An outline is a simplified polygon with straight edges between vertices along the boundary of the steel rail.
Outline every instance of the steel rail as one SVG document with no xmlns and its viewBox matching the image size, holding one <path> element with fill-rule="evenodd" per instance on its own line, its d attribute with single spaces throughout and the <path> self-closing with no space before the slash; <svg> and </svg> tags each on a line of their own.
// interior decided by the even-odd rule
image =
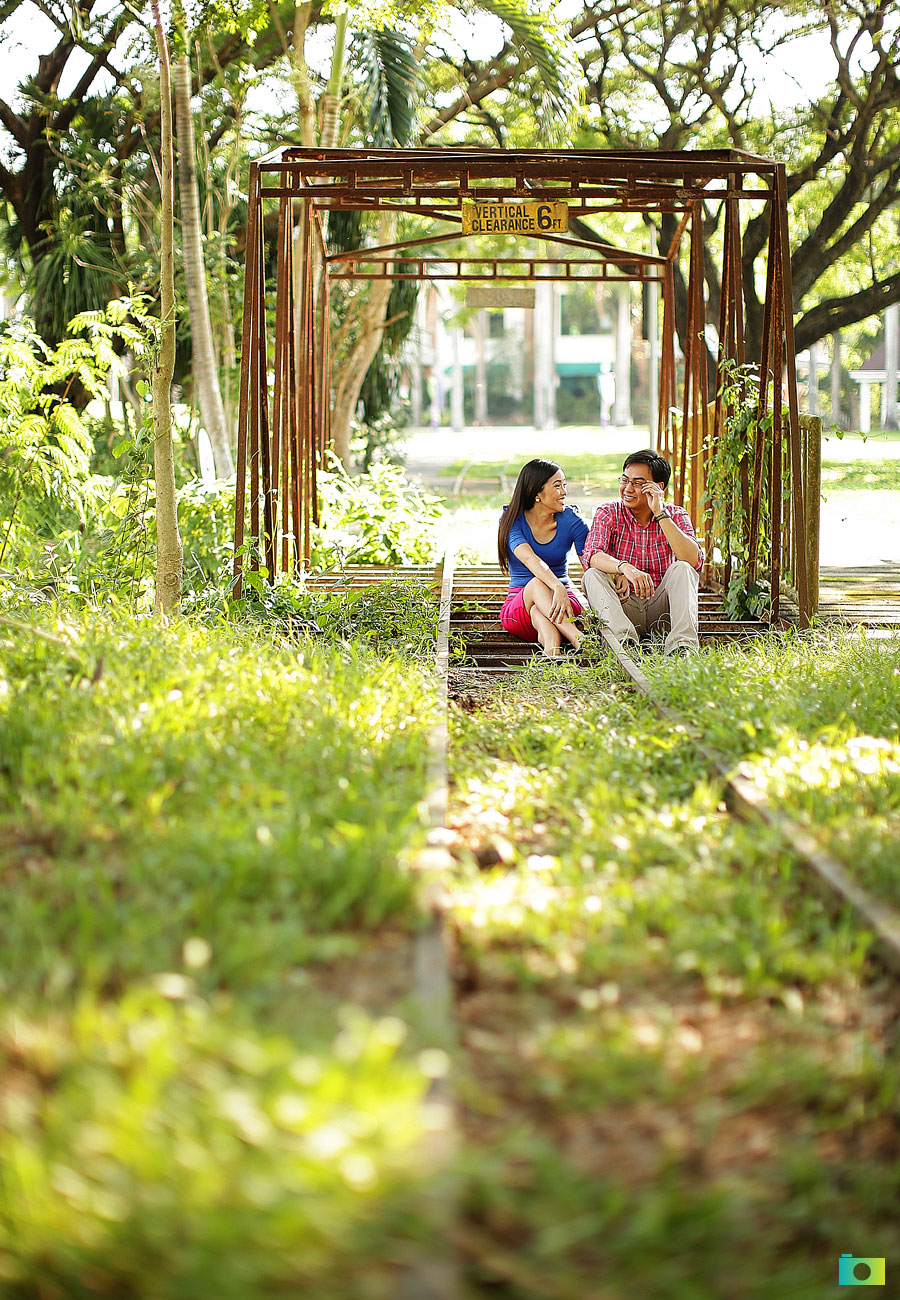
<svg viewBox="0 0 900 1300">
<path fill-rule="evenodd" d="M 454 567 L 453 552 L 446 552 L 435 574 L 440 581 L 438 626 L 434 664 L 441 712 L 430 734 L 424 805 L 428 830 L 426 845 L 412 864 L 420 879 L 419 904 L 426 920 L 415 934 L 413 953 L 413 977 L 416 1003 L 429 1046 L 445 1051 L 451 1059 L 458 1040 L 453 1013 L 454 995 L 449 934 L 445 922 L 448 900 L 443 881 L 452 861 L 447 847 L 448 791 L 447 783 L 449 639 Z M 459 1193 L 453 1166 L 458 1140 L 452 1081 L 449 1073 L 432 1078 L 424 1099 L 425 1115 L 439 1114 L 443 1122 L 424 1124 L 423 1160 L 431 1181 L 424 1197 L 437 1228 L 451 1225 L 457 1216 Z M 461 1262 L 450 1232 L 441 1232 L 407 1269 L 398 1292 L 399 1300 L 458 1300 L 461 1284 Z"/>
<path fill-rule="evenodd" d="M 451 935 L 445 920 L 450 904 L 444 881 L 453 862 L 447 846 L 448 794 L 447 765 L 448 742 L 448 682 L 454 562 L 453 552 L 448 551 L 438 565 L 362 566 L 307 576 L 307 587 L 319 591 L 359 591 L 386 583 L 418 583 L 436 593 L 439 601 L 434 664 L 439 715 L 429 733 L 422 807 L 426 833 L 425 845 L 409 857 L 407 865 L 416 882 L 416 900 L 421 919 L 411 939 L 409 992 L 415 1009 L 414 1020 L 423 1048 L 445 1052 L 451 1063 L 449 1072 L 434 1071 L 422 1101 L 421 1167 L 426 1177 L 420 1200 L 433 1229 L 424 1245 L 414 1245 L 399 1267 L 395 1293 L 398 1300 L 460 1300 L 462 1293 L 462 1264 L 454 1224 L 459 1217 L 459 1181 L 454 1162 L 459 1142 L 451 1067 L 458 1043 L 454 1014 Z"/>
<path fill-rule="evenodd" d="M 625 673 L 667 721 L 684 729 L 709 766 L 724 783 L 730 807 L 744 822 L 760 821 L 780 835 L 810 869 L 834 905 L 849 904 L 872 931 L 878 956 L 895 972 L 900 973 L 900 914 L 879 900 L 850 876 L 844 866 L 823 849 L 812 833 L 773 805 L 763 790 L 738 770 L 720 753 L 693 734 L 695 729 L 658 696 L 646 676 L 611 632 L 602 628 L 602 637 Z"/>
<path fill-rule="evenodd" d="M 832 901 L 849 904 L 874 934 L 878 952 L 885 963 L 900 973 L 900 913 L 878 900 L 817 842 L 815 835 L 772 804 L 764 791 L 697 734 L 697 728 L 668 705 L 618 639 L 606 629 L 601 629 L 602 638 L 627 676 L 670 724 L 684 729 L 710 769 L 723 782 L 732 811 L 746 821 L 760 821 L 773 830 L 798 853 Z M 454 664 L 454 672 L 462 675 L 472 672 L 490 680 L 519 671 L 533 657 L 535 647 L 521 641 L 512 649 L 505 643 L 513 639 L 501 631 L 498 619 L 499 602 L 507 585 L 498 568 L 479 573 L 472 567 L 458 570 L 452 592 L 453 632 L 469 636 L 468 654 L 477 664 Z M 718 599 L 709 593 L 700 593 L 700 639 L 727 637 L 732 640 L 757 635 L 768 628 L 758 620 L 736 621 L 717 615 L 713 608 Z"/>
</svg>

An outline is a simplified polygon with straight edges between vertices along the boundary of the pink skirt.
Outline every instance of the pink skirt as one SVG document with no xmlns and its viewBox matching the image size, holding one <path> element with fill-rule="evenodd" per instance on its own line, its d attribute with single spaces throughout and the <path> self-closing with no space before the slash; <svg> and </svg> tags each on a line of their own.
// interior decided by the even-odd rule
<svg viewBox="0 0 900 1300">
<path fill-rule="evenodd" d="M 524 588 L 510 588 L 500 614 L 500 621 L 505 630 L 525 641 L 537 641 L 537 631 L 524 604 L 523 593 Z M 574 616 L 578 616 L 583 611 L 583 607 L 572 589 L 567 586 L 567 592 Z"/>
</svg>

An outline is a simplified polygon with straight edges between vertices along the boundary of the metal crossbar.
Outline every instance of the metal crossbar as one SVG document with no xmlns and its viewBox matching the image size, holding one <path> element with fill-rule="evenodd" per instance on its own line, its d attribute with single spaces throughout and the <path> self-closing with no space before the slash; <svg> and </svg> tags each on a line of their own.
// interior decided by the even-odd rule
<svg viewBox="0 0 900 1300">
<path fill-rule="evenodd" d="M 673 499 L 686 507 L 701 536 L 711 525 L 711 507 L 705 496 L 707 468 L 725 425 L 720 380 L 724 367 L 744 365 L 745 283 L 758 272 L 743 262 L 742 218 L 747 209 L 767 217 L 769 230 L 758 376 L 757 440 L 753 456 L 746 455 L 735 488 L 745 526 L 750 575 L 766 555 L 775 619 L 783 579 L 797 591 L 801 624 L 815 611 L 815 591 L 809 572 L 807 472 L 797 400 L 784 164 L 740 151 L 509 151 L 459 148 L 328 150 L 287 147 L 250 165 L 239 421 L 234 588 L 239 595 L 244 565 L 265 566 L 268 576 L 309 565 L 311 523 L 316 513 L 316 474 L 330 439 L 330 286 L 341 279 L 537 281 L 541 279 L 656 282 L 662 285 L 663 319 L 657 428 L 659 449 L 673 461 Z M 463 202 L 564 201 L 578 217 L 617 212 L 664 214 L 679 222 L 660 257 L 562 236 L 547 237 L 541 257 L 481 258 L 458 250 L 436 257 L 415 250 L 465 238 L 460 227 Z M 395 243 L 335 255 L 327 253 L 322 223 L 331 210 L 408 213 L 442 227 Z M 724 244 L 719 272 L 718 369 L 711 365 L 705 341 L 709 258 L 703 217 L 715 205 L 724 204 Z M 711 576 L 727 582 L 733 557 L 724 556 Z M 550 256 L 549 243 L 568 245 L 573 255 Z M 684 342 L 684 357 L 676 355 L 676 332 Z M 277 208 L 275 225 L 266 209 Z"/>
</svg>

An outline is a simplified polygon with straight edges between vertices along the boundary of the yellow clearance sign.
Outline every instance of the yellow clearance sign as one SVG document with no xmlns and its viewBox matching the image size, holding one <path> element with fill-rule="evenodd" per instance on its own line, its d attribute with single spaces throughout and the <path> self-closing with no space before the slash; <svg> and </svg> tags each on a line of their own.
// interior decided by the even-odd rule
<svg viewBox="0 0 900 1300">
<path fill-rule="evenodd" d="M 462 207 L 462 231 L 463 235 L 478 234 L 500 234 L 507 233 L 525 235 L 546 233 L 553 234 L 568 231 L 568 207 L 564 202 L 478 203 L 463 202 Z"/>
</svg>

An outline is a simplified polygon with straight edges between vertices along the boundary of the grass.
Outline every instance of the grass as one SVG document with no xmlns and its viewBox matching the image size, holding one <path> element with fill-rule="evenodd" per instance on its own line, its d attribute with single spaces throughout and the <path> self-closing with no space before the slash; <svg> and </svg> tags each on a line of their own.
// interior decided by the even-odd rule
<svg viewBox="0 0 900 1300">
<path fill-rule="evenodd" d="M 562 465 L 571 487 L 586 486 L 593 490 L 616 495 L 624 456 L 620 453 L 598 455 L 587 453 L 575 453 L 562 455 Z M 465 480 L 496 479 L 502 474 L 514 482 L 524 462 L 522 457 L 470 463 L 458 460 L 443 470 L 444 477 L 455 478 L 466 469 Z"/>
<path fill-rule="evenodd" d="M 900 490 L 900 459 L 861 461 L 840 459 L 839 451 L 826 448 L 823 457 L 822 480 L 824 492 L 839 490 Z M 570 487 L 587 489 L 599 496 L 616 498 L 618 494 L 618 481 L 624 456 L 620 454 L 594 455 L 587 452 L 561 456 Z M 523 462 L 522 458 L 472 463 L 466 470 L 467 461 L 456 461 L 442 472 L 447 479 L 454 479 L 466 468 L 463 489 L 468 480 L 498 480 L 501 474 L 514 483 Z M 491 502 L 496 495 L 498 502 L 508 499 L 498 488 L 497 492 L 490 494 Z"/>
<path fill-rule="evenodd" d="M 833 748 L 831 768 L 853 751 L 851 732 L 897 745 L 896 652 L 867 652 L 847 639 L 762 644 L 648 668 L 690 726 L 675 730 L 610 672 L 599 669 L 585 686 L 563 669 L 535 672 L 482 709 L 454 718 L 455 823 L 460 861 L 471 864 L 453 886 L 466 992 L 459 1013 L 466 1050 L 466 1132 L 479 1149 L 468 1187 L 472 1264 L 486 1295 L 560 1297 L 646 1295 L 658 1300 L 814 1299 L 833 1283 L 847 1241 L 865 1241 L 871 1254 L 897 1257 L 900 1237 L 891 1203 L 900 1190 L 896 1125 L 900 1106 L 891 992 L 869 981 L 866 935 L 846 910 L 832 914 L 787 846 L 767 832 L 730 821 L 691 741 L 690 724 L 712 737 L 736 761 L 765 765 L 788 736 Z M 865 766 L 843 808 L 880 797 L 881 775 Z"/>
<path fill-rule="evenodd" d="M 822 473 L 822 487 L 826 497 L 829 491 L 840 490 L 860 491 L 873 489 L 878 490 L 900 490 L 900 459 L 891 459 L 866 461 L 836 462 L 828 458 L 823 460 Z"/>
<path fill-rule="evenodd" d="M 350 964 L 388 934 L 407 935 L 419 924 L 413 877 L 402 865 L 424 836 L 420 806 L 435 693 L 426 672 L 409 657 L 381 657 L 345 642 L 324 646 L 259 629 L 46 613 L 20 610 L 38 630 L 1 629 L 0 662 L 0 840 L 2 844 L 0 1105 L 0 1292 L 9 1297 L 73 1300 L 97 1294 L 179 1300 L 302 1293 L 313 1298 L 395 1294 L 398 1268 L 420 1229 L 422 1099 L 435 1063 L 420 1056 L 409 1007 L 401 1019 L 333 986 L 328 963 Z"/>
<path fill-rule="evenodd" d="M 757 647 L 756 653 L 732 652 L 699 656 L 690 672 L 674 675 L 666 661 L 659 662 L 655 674 L 666 696 L 674 691 L 674 705 L 687 717 L 698 720 L 708 740 L 787 813 L 814 831 L 820 842 L 878 896 L 900 909 L 900 882 L 896 871 L 900 822 L 900 639 L 885 640 L 877 648 L 863 639 L 823 632 L 786 640 L 775 638 Z"/>
<path fill-rule="evenodd" d="M 426 679 L 348 649 L 341 657 L 304 644 L 279 650 L 267 636 L 182 628 L 175 633 L 149 623 L 111 627 L 89 620 L 68 635 L 71 652 L 19 636 L 5 647 L 4 754 L 0 823 L 9 871 L 18 888 L 0 904 L 5 930 L 3 986 L 7 992 L 42 987 L 63 954 L 78 972 L 78 983 L 104 988 L 145 970 L 168 969 L 192 933 L 214 934 L 218 941 L 209 979 L 259 987 L 295 955 L 302 961 L 317 932 L 376 925 L 410 911 L 412 887 L 395 863 L 417 822 L 427 722 L 433 714 Z M 34 936 L 36 916 L 42 917 L 38 946 Z"/>
<path fill-rule="evenodd" d="M 0 840 L 3 862 L 0 902 L 0 1293 L 11 1300 L 204 1300 L 299 1295 L 315 1300 L 385 1300 L 399 1293 L 404 1265 L 445 1230 L 421 1154 L 426 1125 L 444 1121 L 423 1099 L 448 1065 L 410 1001 L 410 935 L 419 922 L 409 857 L 424 840 L 422 796 L 435 692 L 418 658 L 428 639 L 416 610 L 384 594 L 387 639 L 358 602 L 300 602 L 276 591 L 252 627 L 15 610 L 36 632 L 0 625 Z M 536 662 L 517 682 L 450 719 L 456 866 L 447 883 L 457 947 L 462 1214 L 451 1230 L 466 1263 L 467 1300 L 616 1300 L 630 1294 L 661 1300 L 819 1300 L 843 1250 L 895 1259 L 900 1251 L 896 991 L 872 978 L 868 937 L 848 911 L 831 912 L 785 844 L 729 819 L 692 740 L 696 729 L 828 841 L 884 897 L 896 896 L 900 650 L 817 633 L 643 664 L 687 723 L 672 728 L 602 655 L 586 668 Z"/>
</svg>

